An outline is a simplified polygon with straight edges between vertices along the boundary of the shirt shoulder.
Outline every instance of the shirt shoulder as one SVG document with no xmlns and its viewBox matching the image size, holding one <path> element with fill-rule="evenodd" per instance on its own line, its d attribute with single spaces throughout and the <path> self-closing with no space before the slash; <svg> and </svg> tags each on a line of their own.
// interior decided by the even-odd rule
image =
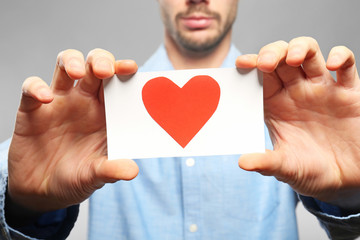
<svg viewBox="0 0 360 240">
<path fill-rule="evenodd" d="M 139 72 L 144 72 L 161 71 L 174 70 L 174 68 L 171 63 L 169 59 L 164 45 L 163 44 L 158 47 L 158 48 L 152 56 L 145 62 L 143 66 L 140 67 Z"/>
</svg>

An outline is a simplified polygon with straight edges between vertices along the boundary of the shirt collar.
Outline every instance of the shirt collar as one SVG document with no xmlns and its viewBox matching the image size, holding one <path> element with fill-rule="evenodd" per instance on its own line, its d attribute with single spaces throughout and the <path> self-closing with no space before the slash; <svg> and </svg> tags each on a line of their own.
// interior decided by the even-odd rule
<svg viewBox="0 0 360 240">
<path fill-rule="evenodd" d="M 155 71 L 159 71 L 174 70 L 174 68 L 168 57 L 164 44 L 161 44 L 154 54 L 150 57 L 140 69 L 139 71 L 144 72 Z M 223 63 L 221 67 L 224 68 L 228 68 L 235 67 L 235 61 L 238 56 L 241 55 L 240 51 L 232 44 L 230 48 L 229 52 Z"/>
</svg>

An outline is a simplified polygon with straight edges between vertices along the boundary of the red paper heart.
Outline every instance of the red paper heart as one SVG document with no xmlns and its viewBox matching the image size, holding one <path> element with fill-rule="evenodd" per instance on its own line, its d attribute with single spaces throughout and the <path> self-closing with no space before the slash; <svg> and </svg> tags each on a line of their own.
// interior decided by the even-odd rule
<svg viewBox="0 0 360 240">
<path fill-rule="evenodd" d="M 212 77 L 205 75 L 200 75 L 192 78 L 181 88 L 166 77 L 159 77 L 149 80 L 144 86 L 142 90 L 142 97 L 145 107 L 150 115 L 176 142 L 184 148 L 200 130 L 211 117 L 217 108 L 220 97 L 220 86 Z"/>
</svg>

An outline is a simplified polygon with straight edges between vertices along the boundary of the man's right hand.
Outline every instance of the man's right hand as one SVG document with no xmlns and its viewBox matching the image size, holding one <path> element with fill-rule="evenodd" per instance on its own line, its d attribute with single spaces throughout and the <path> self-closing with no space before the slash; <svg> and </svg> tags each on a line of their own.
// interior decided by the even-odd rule
<svg viewBox="0 0 360 240">
<path fill-rule="evenodd" d="M 23 87 L 23 94 L 17 116 L 14 134 L 9 152 L 9 166 L 8 193 L 13 201 L 33 211 L 49 211 L 67 207 L 81 202 L 86 199 L 96 190 L 100 188 L 106 183 L 122 180 L 132 180 L 138 173 L 138 167 L 134 161 L 126 159 L 107 161 L 107 146 L 105 116 L 102 79 L 110 77 L 115 74 L 124 75 L 134 74 L 137 70 L 136 62 L 130 60 L 116 61 L 113 55 L 105 50 L 95 49 L 89 53 L 86 62 L 81 52 L 74 50 L 68 50 L 61 52 L 58 56 L 52 83 L 50 87 L 38 77 L 31 77 L 25 80 Z"/>
</svg>

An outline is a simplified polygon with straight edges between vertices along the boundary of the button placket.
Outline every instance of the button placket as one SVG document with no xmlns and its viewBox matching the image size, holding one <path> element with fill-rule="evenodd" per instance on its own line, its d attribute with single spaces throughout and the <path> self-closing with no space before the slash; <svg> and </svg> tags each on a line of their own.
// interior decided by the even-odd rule
<svg viewBox="0 0 360 240">
<path fill-rule="evenodd" d="M 185 160 L 187 161 L 185 162 L 188 167 L 193 167 L 195 164 L 195 159 L 193 158 L 189 158 Z"/>
<path fill-rule="evenodd" d="M 182 158 L 182 181 L 183 193 L 184 215 L 184 226 L 185 234 L 184 239 L 188 240 L 197 239 L 199 238 L 199 226 L 201 203 L 201 189 L 200 170 L 196 163 L 196 158 L 191 157 L 189 158 Z"/>
</svg>

